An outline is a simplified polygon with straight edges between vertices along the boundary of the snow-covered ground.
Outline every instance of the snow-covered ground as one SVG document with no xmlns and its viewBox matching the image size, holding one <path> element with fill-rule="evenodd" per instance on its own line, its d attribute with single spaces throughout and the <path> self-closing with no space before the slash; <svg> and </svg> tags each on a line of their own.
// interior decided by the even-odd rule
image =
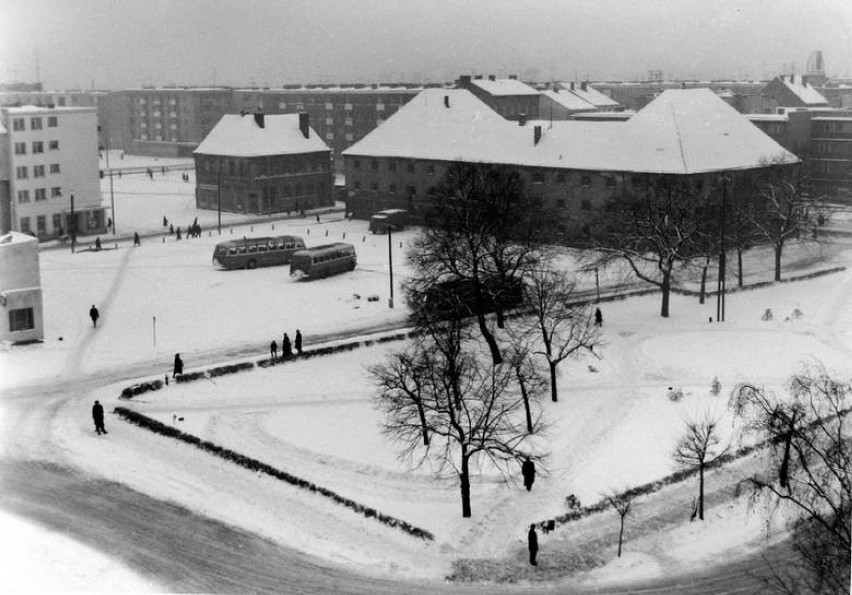
<svg viewBox="0 0 852 595">
<path fill-rule="evenodd" d="M 462 520 L 458 487 L 453 477 L 434 478 L 426 468 L 411 472 L 380 432 L 367 367 L 404 343 L 392 342 L 271 368 L 168 387 L 125 403 L 116 397 L 131 381 L 113 382 L 114 372 L 152 364 L 167 374 L 174 354 L 180 351 L 189 371 L 218 352 L 222 359 L 255 360 L 268 355 L 268 342 L 301 328 L 308 348 L 324 337 L 405 322 L 400 284 L 410 273 L 402 256 L 416 229 L 393 235 L 396 308 L 388 308 L 388 238 L 367 234 L 365 221 L 295 219 L 234 227 L 234 236 L 298 233 L 311 245 L 344 239 L 355 243 L 359 265 L 354 272 L 308 283 L 290 279 L 287 266 L 236 272 L 213 269 L 210 259 L 218 234 L 191 240 L 153 240 L 102 252 L 43 250 L 41 256 L 46 328 L 44 343 L 6 348 L 0 353 L 0 390 L 17 391 L 34 384 L 99 375 L 106 386 L 60 403 L 45 436 L 22 436 L 12 431 L 25 414 L 23 402 L 2 399 L 0 411 L 0 452 L 11 457 L 42 441 L 52 441 L 67 463 L 332 561 L 383 575 L 441 579 L 456 558 L 514 558 L 524 547 L 527 524 L 563 514 L 565 495 L 575 494 L 587 505 L 608 492 L 656 479 L 676 469 L 670 454 L 686 419 L 711 412 L 719 416 L 726 438 L 736 438 L 738 427 L 725 408 L 728 389 L 743 379 L 778 388 L 801 361 L 819 361 L 843 377 L 852 353 L 851 271 L 727 296 L 726 323 L 707 323 L 715 313 L 715 300 L 699 306 L 697 299 L 673 295 L 670 319 L 660 319 L 658 294 L 603 304 L 605 346 L 598 350 L 601 358 L 566 362 L 560 369 L 560 402 L 541 404 L 551 425 L 548 462 L 531 492 L 484 471 L 473 484 L 473 518 Z M 765 538 L 763 520 L 748 516 L 742 507 L 713 508 L 713 521 L 626 541 L 627 556 L 593 572 L 588 578 L 598 585 L 633 577 L 657 576 L 678 565 L 697 566 L 705 555 L 718 559 Z M 421 542 L 291 486 L 257 475 L 107 416 L 108 437 L 93 435 L 89 411 L 95 397 L 110 411 L 119 403 L 314 482 L 435 533 L 435 543 Z M 142 230 L 160 231 L 163 215 L 206 223 L 209 213 L 195 212 L 190 189 L 175 172 L 164 179 L 123 176 L 122 183 L 138 185 L 116 202 Z M 87 577 L 104 572 L 120 582 L 128 571 L 99 556 L 80 556 L 63 540 L 46 556 L 42 547 L 57 537 L 0 514 L 0 526 L 33 542 L 32 554 L 18 552 L 19 568 L 73 566 L 74 572 L 56 574 L 70 590 L 88 590 Z M 789 256 L 809 270 L 850 262 L 847 251 L 792 247 Z M 771 258 L 765 252 L 747 259 L 751 280 L 771 280 Z M 544 557 L 574 530 L 571 524 L 542 539 Z M 687 396 L 677 404 L 665 397 L 668 385 L 682 388 Z M 102 310 L 98 328 L 93 329 L 87 313 L 92 302 Z M 11 590 L 39 590 L 38 579 L 27 587 L 10 578 Z M 722 395 L 709 393 L 714 376 L 722 382 Z M 714 545 L 698 550 L 690 545 L 700 539 Z M 767 307 L 776 314 L 773 321 L 760 320 Z M 150 587 L 141 577 L 122 584 Z M 796 307 L 803 317 L 785 320 Z"/>
</svg>

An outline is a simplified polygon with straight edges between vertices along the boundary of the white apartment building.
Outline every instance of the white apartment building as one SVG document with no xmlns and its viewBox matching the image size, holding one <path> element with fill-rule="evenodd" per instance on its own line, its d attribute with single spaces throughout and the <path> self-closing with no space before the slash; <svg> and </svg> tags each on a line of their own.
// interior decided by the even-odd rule
<svg viewBox="0 0 852 595">
<path fill-rule="evenodd" d="M 23 106 L 0 108 L 0 187 L 0 219 L 0 233 L 12 231 L 33 235 L 43 241 L 76 231 L 76 235 L 102 234 L 106 232 L 106 218 L 101 202 L 98 156 L 97 108 Z"/>
</svg>

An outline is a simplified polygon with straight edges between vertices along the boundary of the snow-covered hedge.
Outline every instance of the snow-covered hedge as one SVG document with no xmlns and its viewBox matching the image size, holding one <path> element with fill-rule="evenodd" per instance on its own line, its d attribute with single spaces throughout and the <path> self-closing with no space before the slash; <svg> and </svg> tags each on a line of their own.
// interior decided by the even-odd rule
<svg viewBox="0 0 852 595">
<path fill-rule="evenodd" d="M 245 370 L 253 369 L 256 365 L 252 362 L 244 362 L 235 364 L 225 365 L 207 370 L 208 376 L 212 378 Z"/>
<path fill-rule="evenodd" d="M 373 518 L 390 527 L 396 528 L 415 537 L 430 541 L 435 539 L 432 533 L 412 525 L 405 521 L 382 513 L 373 508 L 344 497 L 331 490 L 290 474 L 257 460 L 199 438 L 124 407 L 115 407 L 114 412 L 130 423 L 152 431 L 158 434 L 179 440 L 197 447 L 204 451 L 234 463 L 253 472 L 261 472 L 297 487 L 319 494 L 368 518 Z"/>
<path fill-rule="evenodd" d="M 132 385 L 123 389 L 119 398 L 129 399 L 140 394 L 161 389 L 164 385 L 163 381 L 159 380 L 155 380 L 153 381 L 143 382 Z"/>
</svg>

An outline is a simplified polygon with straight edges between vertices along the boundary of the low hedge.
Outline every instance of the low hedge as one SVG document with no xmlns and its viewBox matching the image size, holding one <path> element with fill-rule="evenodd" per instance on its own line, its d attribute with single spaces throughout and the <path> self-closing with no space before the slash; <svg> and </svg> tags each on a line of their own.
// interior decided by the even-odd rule
<svg viewBox="0 0 852 595">
<path fill-rule="evenodd" d="M 252 362 L 243 362 L 241 363 L 220 366 L 208 370 L 208 375 L 212 378 L 245 370 L 253 369 L 256 365 Z"/>
<path fill-rule="evenodd" d="M 412 525 L 405 521 L 382 513 L 373 508 L 344 497 L 331 490 L 285 472 L 260 461 L 246 456 L 231 450 L 209 442 L 124 407 L 115 407 L 114 412 L 130 423 L 164 436 L 176 439 L 199 448 L 204 451 L 236 464 L 253 472 L 261 472 L 297 487 L 320 495 L 346 507 L 368 518 L 373 518 L 389 527 L 396 528 L 412 536 L 431 541 L 435 539 L 432 533 Z"/>
<path fill-rule="evenodd" d="M 159 380 L 153 380 L 155 381 L 142 382 L 123 389 L 119 398 L 125 399 L 129 399 L 140 394 L 161 389 L 164 385 L 163 381 Z"/>
</svg>

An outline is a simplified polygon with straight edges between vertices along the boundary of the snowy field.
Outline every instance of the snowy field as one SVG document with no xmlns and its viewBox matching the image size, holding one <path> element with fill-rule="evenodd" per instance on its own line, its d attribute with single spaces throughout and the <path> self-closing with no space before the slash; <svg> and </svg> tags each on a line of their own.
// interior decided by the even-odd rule
<svg viewBox="0 0 852 595">
<path fill-rule="evenodd" d="M 345 221 L 337 214 L 315 219 L 293 219 L 234 227 L 234 237 L 295 233 L 312 245 L 345 239 L 355 244 L 359 263 L 355 272 L 312 282 L 291 280 L 286 267 L 221 272 L 211 265 L 213 246 L 231 234 L 182 241 L 151 239 L 136 249 L 123 242 L 115 249 L 96 252 L 50 249 L 41 252 L 46 327 L 44 343 L 0 350 L 0 391 L 93 376 L 103 378 L 102 389 L 61 402 L 45 432 L 67 463 L 312 554 L 371 573 L 402 578 L 442 579 L 457 558 L 522 559 L 528 523 L 561 515 L 568 493 L 589 505 L 608 492 L 656 479 L 676 469 L 670 454 L 686 420 L 710 412 L 718 416 L 726 438 L 736 439 L 739 429 L 725 407 L 729 389 L 744 379 L 777 388 L 801 362 L 820 362 L 842 377 L 848 372 L 852 351 L 852 271 L 728 295 L 725 324 L 707 323 L 715 313 L 715 302 L 673 295 L 670 319 L 660 319 L 658 294 L 604 304 L 602 359 L 569 361 L 560 366 L 560 403 L 542 402 L 550 428 L 550 457 L 529 494 L 515 477 L 508 482 L 484 470 L 473 479 L 472 519 L 462 520 L 458 486 L 454 477 L 434 478 L 427 468 L 411 472 L 379 431 L 367 367 L 405 344 L 400 341 L 205 381 L 174 385 L 127 402 L 116 399 L 133 369 L 170 371 L 173 354 L 180 351 L 189 371 L 221 360 L 256 360 L 268 355 L 268 342 L 301 329 L 308 348 L 332 337 L 404 324 L 406 314 L 399 285 L 410 275 L 403 253 L 417 230 L 393 234 L 396 309 L 388 308 L 388 238 L 366 234 L 366 221 Z M 658 537 L 625 541 L 627 555 L 587 576 L 597 585 L 632 577 L 661 576 L 674 567 L 698 567 L 707 562 L 689 545 L 700 539 L 712 544 L 700 551 L 717 562 L 764 538 L 762 520 L 738 505 L 712 508 L 713 523 L 687 525 Z M 129 406 L 164 422 L 287 471 L 435 533 L 435 543 L 422 542 L 311 495 L 107 416 L 108 437 L 93 435 L 89 410 L 95 397 L 110 411 L 116 405 Z M 30 557 L 17 552 L 18 568 L 38 565 L 42 579 L 32 590 L 52 590 L 58 576 L 70 590 L 88 590 L 87 578 L 99 574 L 129 590 L 158 590 L 101 555 L 89 555 L 64 539 L 0 514 L 0 526 L 33 545 Z M 164 211 L 179 221 L 211 215 L 195 211 L 191 191 L 176 172 L 162 180 L 123 176 L 128 189 L 117 203 L 142 230 L 160 231 Z M 0 414 L 0 452 L 12 456 L 45 437 L 18 435 L 13 429 L 27 414 L 19 401 L 4 401 Z M 786 260 L 801 272 L 850 263 L 852 256 L 844 247 L 792 247 Z M 764 251 L 748 256 L 749 281 L 771 280 L 771 254 Z M 571 524 L 542 539 L 542 558 L 571 538 Z M 666 398 L 667 386 L 682 388 L 686 396 L 679 404 Z M 92 302 L 102 311 L 98 329 L 93 329 L 87 311 Z M 593 522 L 581 526 L 590 538 L 604 534 Z M 709 393 L 714 376 L 723 384 L 720 396 Z M 773 321 L 760 320 L 767 307 L 776 314 Z M 796 307 L 803 317 L 785 320 Z M 21 589 L 7 577 L 8 591 Z M 587 275 L 583 286 L 595 287 Z M 76 570 L 58 573 L 67 564 Z"/>
</svg>

